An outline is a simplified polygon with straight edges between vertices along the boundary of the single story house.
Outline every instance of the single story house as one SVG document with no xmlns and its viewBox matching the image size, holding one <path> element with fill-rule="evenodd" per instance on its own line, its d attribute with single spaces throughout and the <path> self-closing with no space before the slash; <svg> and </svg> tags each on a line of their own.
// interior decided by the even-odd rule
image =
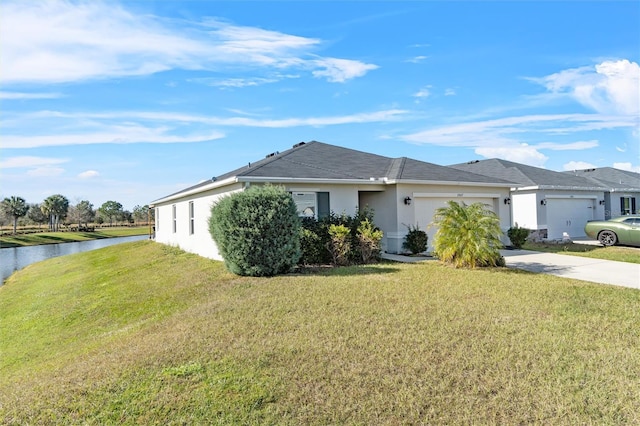
<svg viewBox="0 0 640 426">
<path fill-rule="evenodd" d="M 605 219 L 626 215 L 638 213 L 637 206 L 639 206 L 640 194 L 640 173 L 636 173 L 629 171 L 621 170 L 609 167 L 595 168 L 563 172 L 565 173 L 583 177 L 597 184 L 607 188 L 604 198 Z"/>
<path fill-rule="evenodd" d="M 510 198 L 513 225 L 538 231 L 541 238 L 551 240 L 585 237 L 584 227 L 587 221 L 605 219 L 605 198 L 608 188 L 601 184 L 582 177 L 498 159 L 487 159 L 449 166 L 456 169 L 515 182 L 519 184 L 511 189 Z"/>
<path fill-rule="evenodd" d="M 435 210 L 446 205 L 450 199 L 467 203 L 480 202 L 487 203 L 500 219 L 500 226 L 506 232 L 511 225 L 510 208 L 503 200 L 508 199 L 512 182 L 404 157 L 392 158 L 313 141 L 308 143 L 302 142 L 285 151 L 272 153 L 257 161 L 157 200 L 149 204 L 155 209 L 156 229 L 155 240 L 208 258 L 221 259 L 207 228 L 212 205 L 221 198 L 237 191 L 242 191 L 252 185 L 274 184 L 283 186 L 291 192 L 301 216 L 321 217 L 332 212 L 352 215 L 360 208 L 369 207 L 374 209 L 374 223 L 384 231 L 383 250 L 392 253 L 401 252 L 408 225 L 417 225 L 429 234 L 429 243 L 433 242 L 435 229 L 427 226 L 432 222 Z"/>
</svg>

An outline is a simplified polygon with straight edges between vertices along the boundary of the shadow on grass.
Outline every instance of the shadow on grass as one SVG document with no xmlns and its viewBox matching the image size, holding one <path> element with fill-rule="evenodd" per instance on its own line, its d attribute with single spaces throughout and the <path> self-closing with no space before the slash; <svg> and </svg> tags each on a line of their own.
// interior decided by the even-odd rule
<svg viewBox="0 0 640 426">
<path fill-rule="evenodd" d="M 384 263 L 377 264 L 365 265 L 343 266 L 322 265 L 306 266 L 299 267 L 294 271 L 287 275 L 309 275 L 332 276 L 347 276 L 396 273 L 401 269 L 388 266 L 390 264 Z"/>
</svg>

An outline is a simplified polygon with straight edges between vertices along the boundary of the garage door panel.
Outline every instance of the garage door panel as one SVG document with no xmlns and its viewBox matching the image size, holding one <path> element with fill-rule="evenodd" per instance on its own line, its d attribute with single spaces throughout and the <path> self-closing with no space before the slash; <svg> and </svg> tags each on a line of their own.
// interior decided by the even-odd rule
<svg viewBox="0 0 640 426">
<path fill-rule="evenodd" d="M 585 237 L 584 228 L 588 220 L 594 220 L 594 201 L 591 199 L 581 199 L 561 198 L 563 199 L 548 198 L 546 207 L 547 209 L 547 217 L 548 239 L 562 239 L 565 232 L 572 238 Z"/>
<path fill-rule="evenodd" d="M 467 205 L 479 202 L 488 205 L 490 210 L 494 212 L 494 203 L 492 198 L 463 198 L 451 199 L 435 197 L 423 197 L 414 199 L 415 205 L 415 217 L 420 229 L 426 232 L 428 236 L 428 251 L 433 251 L 433 242 L 437 229 L 435 226 L 430 226 L 434 220 L 435 213 L 438 208 L 447 207 L 449 201 L 463 202 Z"/>
</svg>

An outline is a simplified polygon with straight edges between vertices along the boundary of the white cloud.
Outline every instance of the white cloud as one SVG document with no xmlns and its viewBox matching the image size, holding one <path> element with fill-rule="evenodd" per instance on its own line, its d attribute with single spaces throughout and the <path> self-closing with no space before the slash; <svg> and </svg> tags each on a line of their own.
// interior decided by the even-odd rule
<svg viewBox="0 0 640 426">
<path fill-rule="evenodd" d="M 98 172 L 94 170 L 88 170 L 84 172 L 83 172 L 78 175 L 79 178 L 84 179 L 89 179 L 94 178 L 100 175 L 99 172 Z"/>
<path fill-rule="evenodd" d="M 134 125 L 125 125 L 119 126 L 115 125 L 101 130 L 88 131 L 81 133 L 52 133 L 45 135 L 22 136 L 4 135 L 3 148 L 31 148 L 49 146 L 62 146 L 95 144 L 99 143 L 112 144 L 153 143 L 189 143 L 210 141 L 224 137 L 223 133 L 215 132 L 185 135 L 177 135 L 169 133 L 168 128 L 156 127 L 149 127 Z"/>
<path fill-rule="evenodd" d="M 582 170 L 595 168 L 598 167 L 590 163 L 581 161 L 571 161 L 563 165 L 563 170 L 568 171 L 578 170 Z"/>
<path fill-rule="evenodd" d="M 62 97 L 63 95 L 59 93 L 48 93 L 46 92 L 36 93 L 14 92 L 0 91 L 0 99 L 7 100 L 21 100 L 44 99 L 53 99 Z"/>
<path fill-rule="evenodd" d="M 41 157 L 31 156 L 19 156 L 17 157 L 11 157 L 0 161 L 0 168 L 4 169 L 13 168 L 30 168 L 34 167 L 49 166 L 64 163 L 69 161 L 68 159 L 52 158 Z"/>
<path fill-rule="evenodd" d="M 54 177 L 59 176 L 64 173 L 64 169 L 56 167 L 44 166 L 46 167 L 41 167 L 27 171 L 27 175 L 33 177 Z"/>
<path fill-rule="evenodd" d="M 149 15 L 136 14 L 117 4 L 99 1 L 86 2 L 54 1 L 34 2 L 4 1 L 0 18 L 0 37 L 2 41 L 0 79 L 5 85 L 19 83 L 58 83 L 126 76 L 145 75 L 173 69 L 204 70 L 220 70 L 228 67 L 254 69 L 278 70 L 287 69 L 310 70 L 314 76 L 326 78 L 332 82 L 343 82 L 363 75 L 378 66 L 354 60 L 320 57 L 314 52 L 321 46 L 321 40 L 250 27 L 239 26 L 211 18 L 198 22 L 180 22 L 181 28 L 173 21 Z"/>
<path fill-rule="evenodd" d="M 448 87 L 445 91 L 444 95 L 447 96 L 452 96 L 456 95 L 456 93 L 455 89 L 449 88 Z"/>
<path fill-rule="evenodd" d="M 430 144 L 451 147 L 467 147 L 474 148 L 477 154 L 489 158 L 499 157 L 540 167 L 548 157 L 539 151 L 544 150 L 560 151 L 565 150 L 582 150 L 598 147 L 598 140 L 559 142 L 543 142 L 535 144 L 524 143 L 523 139 L 547 139 L 551 136 L 562 136 L 564 140 L 570 133 L 582 131 L 586 128 L 595 129 L 605 129 L 623 127 L 633 127 L 635 122 L 632 117 L 624 118 L 593 114 L 558 114 L 554 115 L 532 115 L 508 117 L 490 120 L 463 123 L 429 129 L 411 134 L 400 136 L 401 139 L 418 144 Z"/>
<path fill-rule="evenodd" d="M 406 110 L 394 109 L 338 116 L 274 119 L 243 116 L 227 117 L 208 116 L 177 113 L 165 113 L 130 111 L 95 113 L 66 113 L 55 111 L 42 111 L 20 116 L 19 121 L 26 123 L 33 128 L 47 128 L 47 134 L 19 135 L 3 134 L 2 148 L 30 148 L 48 146 L 81 145 L 94 144 L 167 143 L 192 143 L 210 141 L 224 137 L 225 133 L 210 130 L 202 131 L 203 127 L 209 129 L 213 126 L 230 126 L 272 128 L 285 128 L 307 126 L 322 126 L 397 121 L 407 114 Z"/>
<path fill-rule="evenodd" d="M 414 63 L 420 63 L 429 58 L 430 57 L 426 56 L 420 55 L 421 56 L 416 56 L 405 61 L 405 62 Z"/>
<path fill-rule="evenodd" d="M 315 77 L 326 77 L 329 82 L 344 82 L 347 80 L 365 75 L 368 71 L 377 69 L 379 66 L 372 64 L 367 64 L 362 62 L 350 60 L 331 58 L 318 59 L 312 62 L 320 69 L 312 72 Z"/>
<path fill-rule="evenodd" d="M 475 153 L 486 158 L 499 158 L 515 162 L 532 165 L 533 166 L 542 167 L 548 158 L 548 157 L 541 153 L 534 147 L 524 144 L 505 147 L 479 147 L 475 149 Z"/>
<path fill-rule="evenodd" d="M 614 163 L 613 166 L 614 168 L 622 170 L 629 171 L 637 173 L 640 173 L 640 165 L 638 166 L 633 166 L 632 163 L 628 162 L 621 162 L 619 163 Z"/>
<path fill-rule="evenodd" d="M 422 88 L 417 92 L 413 95 L 413 97 L 418 98 L 426 98 L 430 96 L 431 95 L 430 90 L 432 86 L 430 85 Z"/>
<path fill-rule="evenodd" d="M 597 140 L 590 141 L 580 141 L 568 143 L 553 143 L 545 142 L 534 145 L 537 149 L 547 149 L 556 151 L 575 150 L 583 150 L 597 147 L 599 145 Z"/>
<path fill-rule="evenodd" d="M 556 97 L 560 95 L 569 96 L 584 106 L 603 114 L 612 114 L 635 115 L 640 114 L 640 66 L 636 63 L 625 59 L 614 61 L 605 61 L 594 66 L 587 66 L 565 70 L 542 78 L 531 78 L 530 80 L 544 85 L 552 97 Z"/>
</svg>

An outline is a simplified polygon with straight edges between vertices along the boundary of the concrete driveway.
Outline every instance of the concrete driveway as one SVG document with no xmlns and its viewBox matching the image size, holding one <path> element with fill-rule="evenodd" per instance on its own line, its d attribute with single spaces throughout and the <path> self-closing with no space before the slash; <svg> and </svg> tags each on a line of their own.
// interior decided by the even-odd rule
<svg viewBox="0 0 640 426">
<path fill-rule="evenodd" d="M 592 282 L 619 286 L 640 289 L 640 264 L 594 259 L 570 255 L 547 253 L 523 250 L 500 250 L 506 261 L 507 267 L 520 269 L 532 272 L 550 274 L 558 276 Z M 383 253 L 382 257 L 389 260 L 401 262 L 417 262 L 434 259 L 430 257 L 413 257 Z"/>
<path fill-rule="evenodd" d="M 505 259 L 507 267 L 514 268 L 540 273 L 544 273 L 586 281 L 640 289 L 640 264 L 594 259 L 570 255 L 547 253 L 523 250 L 502 250 L 501 253 Z"/>
</svg>

